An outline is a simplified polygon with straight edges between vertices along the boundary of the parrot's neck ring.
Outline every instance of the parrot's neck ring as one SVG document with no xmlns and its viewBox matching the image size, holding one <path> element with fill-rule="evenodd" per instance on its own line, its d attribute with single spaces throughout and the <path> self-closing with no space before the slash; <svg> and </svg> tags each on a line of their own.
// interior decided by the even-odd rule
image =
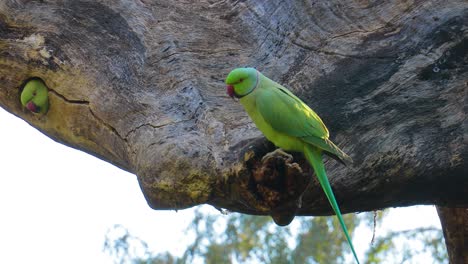
<svg viewBox="0 0 468 264">
<path fill-rule="evenodd" d="M 256 81 L 254 86 L 246 93 L 242 95 L 238 95 L 234 93 L 235 97 L 239 99 L 250 94 L 252 92 L 253 92 L 258 85 L 259 81 L 259 73 L 260 72 L 256 71 Z"/>
</svg>

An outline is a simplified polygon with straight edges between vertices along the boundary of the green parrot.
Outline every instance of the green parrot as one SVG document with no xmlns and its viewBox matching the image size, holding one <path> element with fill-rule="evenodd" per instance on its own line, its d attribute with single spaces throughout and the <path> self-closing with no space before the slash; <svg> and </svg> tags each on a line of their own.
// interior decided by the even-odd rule
<svg viewBox="0 0 468 264">
<path fill-rule="evenodd" d="M 238 68 L 231 71 L 226 79 L 227 92 L 230 97 L 237 97 L 239 101 L 260 131 L 264 134 L 266 138 L 280 148 L 289 151 L 302 152 L 313 168 L 324 191 L 340 223 L 357 263 L 359 262 L 336 200 L 326 175 L 324 164 L 322 160 L 322 153 L 326 153 L 346 165 L 352 163 L 352 159 L 329 140 L 329 134 L 328 130 L 318 115 L 307 105 L 286 88 L 266 77 L 254 68 Z"/>
<path fill-rule="evenodd" d="M 25 85 L 22 92 L 20 98 L 22 105 L 30 111 L 34 113 L 46 114 L 48 110 L 49 106 L 48 95 L 48 90 L 44 82 L 39 79 L 30 79 Z"/>
</svg>

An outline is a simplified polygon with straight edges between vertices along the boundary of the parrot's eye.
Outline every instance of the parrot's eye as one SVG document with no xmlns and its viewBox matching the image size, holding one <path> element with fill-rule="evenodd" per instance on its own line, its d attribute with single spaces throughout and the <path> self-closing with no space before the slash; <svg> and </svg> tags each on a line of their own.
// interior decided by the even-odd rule
<svg viewBox="0 0 468 264">
<path fill-rule="evenodd" d="M 242 82 L 244 80 L 241 78 L 240 77 L 239 82 Z"/>
</svg>

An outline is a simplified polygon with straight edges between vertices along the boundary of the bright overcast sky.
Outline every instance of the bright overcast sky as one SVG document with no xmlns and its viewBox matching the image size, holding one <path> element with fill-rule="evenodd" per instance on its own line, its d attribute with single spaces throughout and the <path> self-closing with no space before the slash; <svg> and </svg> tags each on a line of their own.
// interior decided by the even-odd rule
<svg viewBox="0 0 468 264">
<path fill-rule="evenodd" d="M 181 256 L 187 242 L 184 231 L 192 219 L 192 210 L 172 211 L 155 211 L 149 208 L 144 199 L 137 182 L 136 177 L 92 156 L 57 143 L 42 134 L 23 121 L 0 108 L 0 263 L 112 263 L 111 259 L 102 251 L 106 231 L 115 224 L 120 224 L 128 228 L 130 233 L 148 242 L 150 249 L 160 252 L 168 250 L 172 253 Z M 441 226 L 433 206 L 393 210 L 381 226 L 386 229 L 405 229 L 423 226 Z M 363 256 L 366 249 L 355 245 L 368 244 L 372 235 L 370 231 L 357 229 L 357 238 L 354 243 L 359 255 Z"/>
</svg>

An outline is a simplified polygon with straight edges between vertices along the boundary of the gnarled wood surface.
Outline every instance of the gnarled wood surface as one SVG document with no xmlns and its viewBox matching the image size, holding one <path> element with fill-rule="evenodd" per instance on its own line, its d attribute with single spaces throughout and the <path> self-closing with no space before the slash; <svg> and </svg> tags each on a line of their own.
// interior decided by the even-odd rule
<svg viewBox="0 0 468 264">
<path fill-rule="evenodd" d="M 230 69 L 246 65 L 255 67 L 271 78 L 290 88 L 320 115 L 330 130 L 332 140 L 354 159 L 353 167 L 344 167 L 333 160 L 325 164 L 342 211 L 348 212 L 417 204 L 434 204 L 455 207 L 468 205 L 467 126 L 466 114 L 467 96 L 467 46 L 468 4 L 465 0 L 433 1 L 227 1 L 103 0 L 0 1 L 0 105 L 56 140 L 72 147 L 80 149 L 136 174 L 149 205 L 156 209 L 184 208 L 203 203 L 251 214 L 271 214 L 279 224 L 287 224 L 295 215 L 330 214 L 331 209 L 309 167 L 299 155 L 272 154 L 262 161 L 263 156 L 274 149 L 254 126 L 239 104 L 226 96 L 223 81 Z M 40 77 L 48 86 L 51 106 L 47 116 L 36 116 L 21 108 L 19 97 L 22 83 L 30 77 Z"/>
</svg>

